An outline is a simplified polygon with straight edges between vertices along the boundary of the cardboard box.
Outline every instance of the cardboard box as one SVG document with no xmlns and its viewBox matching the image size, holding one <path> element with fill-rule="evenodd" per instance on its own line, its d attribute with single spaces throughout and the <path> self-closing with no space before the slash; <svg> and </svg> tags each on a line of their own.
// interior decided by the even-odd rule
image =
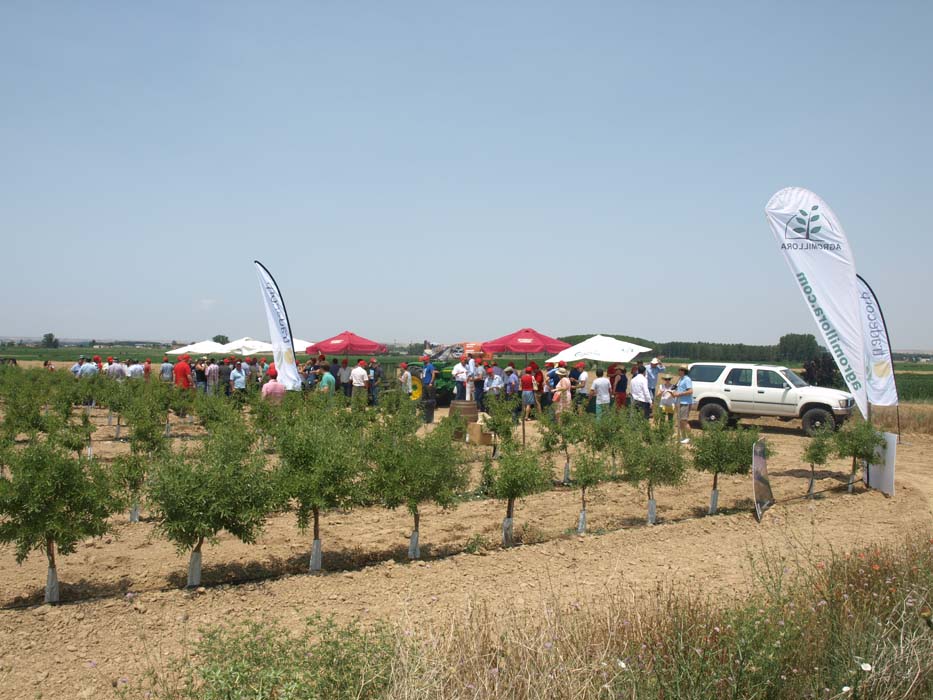
<svg viewBox="0 0 933 700">
<path fill-rule="evenodd" d="M 468 431 L 469 441 L 474 444 L 483 445 L 493 445 L 493 437 L 492 433 L 484 431 L 483 426 L 477 423 L 470 423 L 468 426 Z"/>
</svg>

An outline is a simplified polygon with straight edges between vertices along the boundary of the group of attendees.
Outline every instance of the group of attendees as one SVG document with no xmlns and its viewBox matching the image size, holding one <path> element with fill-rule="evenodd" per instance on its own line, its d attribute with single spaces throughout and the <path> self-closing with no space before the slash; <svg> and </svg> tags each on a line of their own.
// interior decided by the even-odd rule
<svg viewBox="0 0 933 700">
<path fill-rule="evenodd" d="M 614 405 L 618 408 L 629 406 L 641 412 L 649 420 L 657 409 L 670 422 L 677 420 L 683 443 L 689 442 L 689 413 L 693 402 L 692 385 L 687 365 L 679 367 L 677 383 L 662 362 L 663 358 L 654 357 L 647 366 L 640 361 L 631 365 L 630 377 L 624 364 L 612 364 L 605 370 L 597 368 L 592 382 L 583 360 L 569 367 L 566 362 L 546 363 L 542 369 L 534 360 L 519 374 L 513 361 L 502 367 L 495 361 L 486 362 L 469 354 L 462 356 L 452 370 L 456 400 L 474 400 L 479 410 L 484 411 L 486 396 L 520 397 L 520 414 L 527 420 L 550 409 L 557 415 L 568 410 L 594 410 L 597 418 Z"/>
</svg>

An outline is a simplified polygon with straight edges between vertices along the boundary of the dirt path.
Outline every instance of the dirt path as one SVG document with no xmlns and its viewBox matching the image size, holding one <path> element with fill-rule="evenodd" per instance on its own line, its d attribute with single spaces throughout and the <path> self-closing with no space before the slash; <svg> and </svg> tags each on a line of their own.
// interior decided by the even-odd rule
<svg viewBox="0 0 933 700">
<path fill-rule="evenodd" d="M 515 515 L 528 540 L 544 542 L 479 554 L 462 553 L 469 540 L 496 542 L 504 508 L 496 501 L 470 501 L 447 513 L 428 508 L 421 535 L 429 553 L 448 556 L 416 564 L 403 562 L 409 522 L 405 514 L 373 509 L 326 516 L 323 526 L 325 565 L 333 569 L 319 576 L 304 575 L 309 544 L 288 515 L 274 518 L 259 545 L 248 547 L 226 537 L 205 552 L 206 580 L 221 581 L 248 575 L 281 575 L 265 582 L 208 587 L 202 594 L 173 588 L 183 584 L 185 560 L 153 533 L 150 524 L 120 524 L 111 540 L 88 544 L 60 562 L 60 575 L 70 595 L 104 597 L 74 604 L 0 610 L 0 699 L 40 696 L 47 698 L 97 697 L 121 678 L 137 679 L 155 656 L 176 654 L 201 626 L 248 618 L 274 618 L 296 628 L 313 612 L 366 620 L 387 619 L 405 628 L 424 623 L 444 626 L 461 617 L 471 605 L 509 601 L 516 608 L 536 609 L 546 601 L 584 602 L 614 591 L 646 591 L 671 583 L 722 597 L 742 594 L 754 580 L 748 556 L 767 550 L 783 554 L 791 565 L 795 557 L 820 557 L 870 541 L 898 539 L 907 531 L 929 530 L 933 521 L 933 437 L 909 436 L 898 452 L 898 492 L 894 499 L 863 490 L 851 497 L 840 491 L 845 464 L 833 463 L 820 481 L 824 497 L 812 502 L 796 498 L 806 492 L 806 470 L 798 459 L 805 441 L 793 431 L 774 425 L 767 434 L 777 452 L 768 465 L 778 503 L 759 525 L 749 512 L 750 480 L 738 477 L 721 480 L 720 504 L 728 513 L 703 518 L 710 482 L 708 475 L 692 474 L 683 488 L 658 490 L 661 525 L 644 526 L 644 495 L 622 484 L 603 487 L 587 512 L 593 534 L 580 538 L 566 532 L 577 522 L 578 494 L 561 488 L 521 502 Z M 9 547 L 0 549 L 0 603 L 35 600 L 44 582 L 44 565 L 38 556 L 17 567 Z M 142 592 L 127 601 L 124 591 Z"/>
</svg>

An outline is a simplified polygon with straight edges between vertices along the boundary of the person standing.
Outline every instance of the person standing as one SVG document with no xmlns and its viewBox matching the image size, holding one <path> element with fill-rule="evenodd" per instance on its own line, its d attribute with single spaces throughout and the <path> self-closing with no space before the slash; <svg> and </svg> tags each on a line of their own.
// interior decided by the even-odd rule
<svg viewBox="0 0 933 700">
<path fill-rule="evenodd" d="M 329 367 L 329 371 L 335 380 L 335 394 L 341 390 L 341 386 L 339 376 L 339 372 L 340 366 L 338 361 L 336 357 L 332 357 Z"/>
<path fill-rule="evenodd" d="M 452 370 L 452 377 L 455 383 L 455 400 L 461 401 L 465 400 L 466 394 L 467 368 L 465 364 L 466 357 L 462 356 Z"/>
<path fill-rule="evenodd" d="M 672 376 L 666 373 L 660 376 L 662 377 L 657 389 L 657 395 L 659 399 L 659 407 L 661 415 L 669 422 L 673 423 L 675 419 L 676 407 L 675 405 L 676 399 L 673 395 L 676 387 L 671 383 Z"/>
<path fill-rule="evenodd" d="M 628 379 L 626 375 L 626 369 L 624 365 L 617 367 L 614 379 L 614 388 L 615 404 L 617 408 L 622 408 L 626 406 L 627 402 Z"/>
<path fill-rule="evenodd" d="M 369 374 L 366 368 L 366 360 L 360 359 L 350 374 L 350 378 L 352 389 L 351 400 L 355 409 L 361 409 L 365 407 L 367 403 L 368 392 Z"/>
<path fill-rule="evenodd" d="M 589 400 L 589 391 L 587 386 L 588 380 L 588 372 L 586 371 L 584 362 L 579 362 L 576 367 L 579 371 L 576 382 L 575 400 L 578 405 L 578 410 L 582 409 L 585 413 Z"/>
<path fill-rule="evenodd" d="M 206 358 L 202 357 L 196 361 L 194 368 L 196 388 L 199 393 L 207 394 Z"/>
<path fill-rule="evenodd" d="M 529 365 L 525 370 L 521 378 L 520 382 L 523 412 L 523 418 L 527 421 L 530 417 L 532 408 L 536 406 L 535 399 L 533 371 Z"/>
<path fill-rule="evenodd" d="M 209 359 L 205 372 L 207 387 L 207 392 L 212 395 L 218 395 L 219 373 L 219 366 L 214 358 Z"/>
<path fill-rule="evenodd" d="M 128 362 L 127 372 L 127 377 L 131 379 L 144 379 L 144 369 L 143 365 L 134 359 L 129 359 Z"/>
<path fill-rule="evenodd" d="M 555 414 L 559 417 L 565 410 L 570 410 L 572 406 L 572 385 L 567 368 L 559 366 L 555 371 L 557 382 L 554 388 L 552 399 Z"/>
<path fill-rule="evenodd" d="M 611 403 L 611 394 L 612 388 L 610 380 L 604 376 L 604 372 L 600 367 L 596 371 L 596 379 L 594 380 L 590 389 L 590 396 L 595 397 L 595 411 L 597 420 L 600 419 L 604 411 L 608 411 Z"/>
<path fill-rule="evenodd" d="M 484 400 L 484 389 L 486 372 L 482 361 L 474 362 L 474 369 L 471 379 L 473 387 L 473 395 L 475 403 L 479 412 L 485 411 L 483 400 Z"/>
<path fill-rule="evenodd" d="M 666 370 L 665 366 L 662 363 L 663 356 L 652 358 L 649 365 L 646 369 L 646 378 L 650 396 L 655 397 L 659 375 Z"/>
<path fill-rule="evenodd" d="M 121 381 L 125 379 L 127 374 L 126 369 L 127 371 L 126 365 L 117 358 L 114 358 L 112 362 L 109 363 L 107 370 L 107 376 L 111 379 L 118 381 Z"/>
<path fill-rule="evenodd" d="M 82 366 L 85 362 L 85 358 L 82 354 L 75 363 L 71 366 L 70 371 L 76 379 L 80 376 Z"/>
<path fill-rule="evenodd" d="M 399 366 L 400 371 L 398 379 L 401 390 L 406 397 L 410 398 L 412 393 L 412 377 L 406 362 L 402 362 Z"/>
<path fill-rule="evenodd" d="M 653 399 L 648 387 L 645 367 L 641 367 L 636 370 L 637 372 L 630 384 L 630 392 L 631 398 L 634 404 L 643 414 L 646 420 L 650 419 L 651 415 Z"/>
<path fill-rule="evenodd" d="M 688 444 L 690 440 L 689 414 L 693 403 L 693 385 L 692 380 L 689 375 L 689 368 L 683 365 L 678 368 L 679 378 L 676 388 L 673 394 L 677 402 L 677 418 L 681 437 L 680 444 Z"/>
<path fill-rule="evenodd" d="M 188 363 L 188 355 L 182 355 L 178 363 L 176 363 L 173 369 L 174 384 L 177 388 L 186 389 L 192 388 L 191 368 Z"/>
<path fill-rule="evenodd" d="M 238 403 L 245 401 L 247 386 L 248 376 L 244 368 L 244 363 L 237 359 L 234 365 L 234 369 L 231 371 L 229 383 L 231 394 Z"/>
<path fill-rule="evenodd" d="M 491 366 L 486 369 L 486 377 L 483 388 L 483 396 L 484 404 L 488 397 L 492 397 L 493 400 L 497 400 L 501 396 L 504 385 L 502 377 L 495 374 L 494 370 Z"/>
<path fill-rule="evenodd" d="M 261 398 L 275 405 L 281 404 L 285 394 L 285 386 L 277 380 L 277 371 L 273 370 L 273 372 L 268 374 L 269 380 L 262 386 L 261 393 Z"/>
<path fill-rule="evenodd" d="M 424 398 L 427 400 L 436 400 L 436 369 L 428 355 L 425 355 L 420 358 L 423 363 L 422 376 L 422 383 Z"/>
<path fill-rule="evenodd" d="M 167 356 L 164 356 L 160 366 L 159 375 L 160 380 L 167 383 L 173 381 L 173 372 L 174 366 L 169 360 Z"/>
<path fill-rule="evenodd" d="M 332 399 L 336 392 L 336 380 L 326 364 L 323 364 L 318 367 L 317 371 L 319 378 L 317 385 L 317 390 L 327 396 L 328 400 Z"/>
<path fill-rule="evenodd" d="M 81 364 L 78 376 L 82 379 L 90 378 L 98 375 L 99 371 L 96 363 L 86 361 Z"/>
<path fill-rule="evenodd" d="M 373 406 L 378 406 L 378 398 L 379 386 L 384 374 L 382 369 L 375 357 L 371 357 L 368 370 L 369 376 L 369 387 L 370 399 Z"/>
<path fill-rule="evenodd" d="M 152 368 L 151 363 L 151 359 L 147 357 L 143 366 L 144 374 L 144 378 L 146 382 L 150 381 Z"/>
<path fill-rule="evenodd" d="M 345 396 L 349 398 L 351 395 L 352 385 L 350 377 L 351 373 L 351 369 L 349 368 L 347 359 L 343 359 L 340 364 L 337 376 L 337 380 Z"/>
<path fill-rule="evenodd" d="M 230 396 L 231 392 L 231 387 L 230 380 L 233 367 L 232 362 L 230 357 L 226 357 L 218 367 L 218 391 L 221 387 L 225 396 Z"/>
</svg>

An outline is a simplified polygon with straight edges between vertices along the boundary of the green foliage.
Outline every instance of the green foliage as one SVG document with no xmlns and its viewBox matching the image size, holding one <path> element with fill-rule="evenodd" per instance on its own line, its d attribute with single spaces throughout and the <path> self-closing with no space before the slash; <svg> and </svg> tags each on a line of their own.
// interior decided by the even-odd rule
<svg viewBox="0 0 933 700">
<path fill-rule="evenodd" d="M 693 461 L 695 469 L 713 474 L 747 474 L 751 471 L 753 448 L 759 437 L 759 431 L 755 428 L 745 428 L 729 429 L 722 422 L 710 424 L 693 438 Z"/>
<path fill-rule="evenodd" d="M 629 411 L 625 424 L 623 442 L 623 469 L 615 477 L 633 484 L 644 484 L 647 488 L 649 499 L 653 497 L 654 486 L 663 485 L 672 486 L 680 484 L 685 477 L 687 465 L 679 444 L 674 438 L 673 428 L 667 421 L 648 423 L 638 411 Z"/>
<path fill-rule="evenodd" d="M 246 543 L 254 542 L 264 526 L 267 515 L 278 503 L 274 480 L 264 468 L 263 461 L 253 450 L 253 436 L 241 420 L 216 425 L 200 449 L 190 453 L 166 454 L 158 461 L 149 480 L 147 497 L 159 529 L 181 550 L 196 548 L 205 540 L 214 540 L 220 531 L 225 530 Z"/>
<path fill-rule="evenodd" d="M 396 639 L 387 627 L 380 625 L 367 629 L 355 623 L 341 626 L 329 618 L 312 617 L 304 633 L 294 634 L 274 623 L 245 622 L 226 628 L 221 627 L 207 630 L 195 649 L 198 661 L 185 686 L 173 697 L 202 700 L 374 700 L 382 697 L 389 686 L 396 649 Z"/>
<path fill-rule="evenodd" d="M 571 411 L 564 411 L 555 418 L 546 417 L 539 421 L 539 428 L 541 432 L 541 444 L 543 451 L 548 452 L 558 451 L 563 453 L 569 458 L 569 446 L 579 443 L 588 435 L 591 418 L 586 414 L 581 415 Z"/>
<path fill-rule="evenodd" d="M 230 341 L 227 335 L 219 334 L 212 337 L 213 342 L 218 343 L 224 345 L 228 344 Z"/>
<path fill-rule="evenodd" d="M 405 505 L 412 515 L 417 515 L 419 503 L 432 501 L 443 507 L 449 507 L 455 502 L 457 494 L 466 487 L 468 475 L 460 444 L 452 440 L 452 432 L 446 420 L 430 433 L 423 437 L 398 429 L 398 415 L 395 420 L 387 420 L 385 424 L 374 429 L 368 451 L 376 467 L 370 476 L 370 490 L 385 506 L 392 509 Z"/>
<path fill-rule="evenodd" d="M 133 453 L 141 455 L 157 455 L 165 449 L 164 426 L 166 422 L 168 398 L 165 390 L 160 384 L 150 385 L 137 383 L 124 410 L 124 414 L 130 427 L 130 443 Z"/>
<path fill-rule="evenodd" d="M 510 501 L 549 489 L 551 485 L 551 471 L 546 461 L 541 459 L 541 454 L 531 449 L 524 449 L 514 445 L 508 445 L 503 451 L 498 463 L 493 466 L 491 495 L 496 498 Z"/>
<path fill-rule="evenodd" d="M 202 392 L 195 392 L 191 408 L 203 426 L 210 430 L 219 425 L 236 420 L 237 408 L 236 404 L 227 397 L 222 395 L 206 394 Z"/>
<path fill-rule="evenodd" d="M 834 446 L 833 442 L 835 433 L 833 429 L 828 426 L 823 426 L 811 436 L 801 458 L 812 466 L 819 465 L 825 465 L 833 452 Z"/>
<path fill-rule="evenodd" d="M 577 456 L 573 471 L 573 484 L 578 487 L 584 490 L 594 487 L 610 478 L 611 472 L 606 463 L 599 455 L 589 451 L 583 451 Z"/>
<path fill-rule="evenodd" d="M 485 422 L 486 428 L 496 436 L 500 443 L 510 443 L 513 439 L 516 422 L 514 411 L 515 403 L 504 396 L 490 396 L 485 399 L 485 406 L 488 417 Z"/>
<path fill-rule="evenodd" d="M 839 457 L 853 457 L 853 469 L 856 460 L 864 460 L 873 461 L 876 447 L 885 447 L 885 441 L 882 433 L 874 429 L 869 422 L 858 420 L 853 420 L 846 423 L 844 427 L 835 434 L 836 450 Z"/>
<path fill-rule="evenodd" d="M 299 527 L 306 529 L 314 511 L 337 508 L 349 508 L 358 503 L 363 496 L 362 479 L 366 466 L 363 438 L 368 419 L 363 414 L 317 406 L 313 401 L 307 401 L 284 420 L 277 436 L 277 445 L 281 460 L 280 472 L 284 494 L 295 501 Z"/>
<path fill-rule="evenodd" d="M 81 460 L 68 454 L 52 440 L 34 441 L 21 449 L 10 449 L 3 454 L 8 476 L 0 479 L 0 542 L 15 544 L 16 562 L 21 563 L 32 549 L 47 549 L 52 542 L 62 554 L 71 554 L 82 539 L 104 535 L 108 528 L 107 519 L 120 505 L 113 495 L 110 477 L 96 461 Z"/>
</svg>

